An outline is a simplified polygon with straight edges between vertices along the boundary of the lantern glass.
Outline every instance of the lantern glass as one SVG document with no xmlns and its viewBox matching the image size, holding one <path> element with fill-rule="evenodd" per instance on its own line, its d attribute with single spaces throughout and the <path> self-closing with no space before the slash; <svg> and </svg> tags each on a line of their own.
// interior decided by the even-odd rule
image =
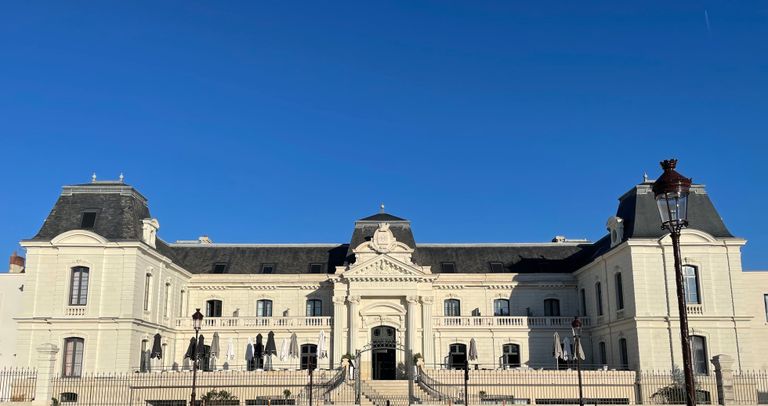
<svg viewBox="0 0 768 406">
<path fill-rule="evenodd" d="M 193 315 L 192 314 L 193 324 L 193 328 L 197 330 L 199 330 L 202 326 L 203 316 L 199 309 L 199 307 Z"/>
<path fill-rule="evenodd" d="M 681 187 L 675 190 L 664 193 L 660 193 L 656 197 L 658 209 L 662 220 L 662 224 L 667 227 L 676 227 L 685 226 L 687 223 L 687 205 L 688 191 Z"/>
</svg>

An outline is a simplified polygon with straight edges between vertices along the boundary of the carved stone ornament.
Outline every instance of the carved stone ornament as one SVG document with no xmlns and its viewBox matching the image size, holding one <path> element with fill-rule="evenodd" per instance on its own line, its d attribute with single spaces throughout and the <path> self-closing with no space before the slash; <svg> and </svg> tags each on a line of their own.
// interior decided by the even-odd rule
<svg viewBox="0 0 768 406">
<path fill-rule="evenodd" d="M 378 228 L 375 232 L 373 237 L 371 246 L 376 252 L 381 253 L 385 253 L 389 252 L 396 247 L 396 240 L 392 232 L 389 228 L 389 223 L 380 223 Z"/>
</svg>

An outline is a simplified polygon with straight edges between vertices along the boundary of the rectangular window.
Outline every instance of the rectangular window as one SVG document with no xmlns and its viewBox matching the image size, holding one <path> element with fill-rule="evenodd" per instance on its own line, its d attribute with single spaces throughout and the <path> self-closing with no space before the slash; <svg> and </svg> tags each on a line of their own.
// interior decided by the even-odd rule
<svg viewBox="0 0 768 406">
<path fill-rule="evenodd" d="M 309 273 L 314 274 L 318 274 L 323 273 L 323 264 L 319 263 L 311 263 L 309 269 Z"/>
<path fill-rule="evenodd" d="M 546 299 L 544 302 L 544 315 L 548 317 L 560 317 L 560 304 L 559 300 L 555 299 Z"/>
<path fill-rule="evenodd" d="M 621 368 L 624 369 L 628 369 L 629 367 L 628 352 L 627 343 L 625 338 L 621 338 L 620 340 L 619 338 L 619 345 Z"/>
<path fill-rule="evenodd" d="M 271 263 L 263 263 L 261 267 L 261 273 L 264 274 L 270 274 L 274 273 L 275 265 Z"/>
<path fill-rule="evenodd" d="M 151 277 L 152 277 L 151 273 L 147 273 L 145 277 L 144 296 L 144 309 L 145 311 L 149 311 L 150 296 L 151 282 Z"/>
<path fill-rule="evenodd" d="M 223 305 L 221 300 L 208 300 L 206 303 L 206 317 L 222 317 L 222 309 Z"/>
<path fill-rule="evenodd" d="M 83 306 L 87 304 L 88 285 L 89 277 L 89 269 L 85 267 L 72 267 L 70 290 L 70 305 L 79 306 Z"/>
<path fill-rule="evenodd" d="M 708 375 L 708 363 L 706 343 L 706 339 L 702 336 L 695 336 L 691 336 L 691 348 L 693 361 L 693 365 L 694 373 L 704 375 Z"/>
<path fill-rule="evenodd" d="M 693 266 L 683 266 L 684 289 L 685 293 L 686 301 L 689 304 L 700 304 L 699 286 L 698 279 L 698 269 Z"/>
<path fill-rule="evenodd" d="M 608 365 L 607 358 L 606 346 L 605 342 L 600 342 L 599 345 L 599 360 L 601 365 Z"/>
<path fill-rule="evenodd" d="M 318 317 L 322 316 L 322 301 L 318 299 L 311 299 L 306 301 L 306 317 Z"/>
<path fill-rule="evenodd" d="M 222 274 L 226 273 L 227 269 L 227 263 L 215 263 L 213 266 L 212 273 L 217 274 Z"/>
<path fill-rule="evenodd" d="M 95 225 L 96 220 L 97 212 L 93 211 L 87 211 L 82 213 L 81 224 L 81 229 L 92 229 Z"/>
<path fill-rule="evenodd" d="M 460 308 L 460 301 L 457 299 L 448 299 L 444 301 L 444 316 L 454 317 L 458 317 L 461 313 Z"/>
<path fill-rule="evenodd" d="M 603 305 L 602 296 L 601 283 L 597 282 L 595 286 L 596 292 L 596 303 L 598 317 L 603 315 Z"/>
<path fill-rule="evenodd" d="M 257 303 L 257 316 L 260 317 L 272 317 L 272 301 L 270 300 L 258 300 Z"/>
<path fill-rule="evenodd" d="M 65 339 L 64 348 L 64 359 L 62 365 L 62 375 L 66 377 L 77 377 L 81 376 L 83 359 L 84 345 L 84 340 L 81 338 L 71 337 Z"/>
<path fill-rule="evenodd" d="M 455 273 L 455 264 L 451 262 L 445 262 L 441 263 L 441 273 Z"/>
<path fill-rule="evenodd" d="M 587 316 L 587 309 L 586 294 L 585 289 L 582 288 L 580 291 L 581 314 L 581 315 L 585 317 Z"/>
<path fill-rule="evenodd" d="M 183 317 L 184 315 L 184 309 L 185 291 L 183 290 L 180 291 L 179 302 L 179 308 L 178 317 Z"/>
<path fill-rule="evenodd" d="M 164 308 L 164 317 L 168 317 L 169 316 L 170 306 L 170 293 L 171 285 L 170 283 L 166 283 L 165 287 Z"/>
<path fill-rule="evenodd" d="M 623 286 L 622 277 L 622 273 L 617 273 L 615 276 L 616 291 L 617 309 L 621 311 L 624 307 Z"/>
<path fill-rule="evenodd" d="M 766 321 L 768 321 L 768 294 L 764 294 L 765 309 L 766 317 Z"/>
<path fill-rule="evenodd" d="M 505 299 L 495 299 L 494 302 L 494 316 L 510 316 L 510 309 L 509 300 Z"/>
<path fill-rule="evenodd" d="M 502 262 L 491 262 L 489 263 L 490 271 L 493 273 L 503 273 L 504 271 L 504 266 Z"/>
</svg>

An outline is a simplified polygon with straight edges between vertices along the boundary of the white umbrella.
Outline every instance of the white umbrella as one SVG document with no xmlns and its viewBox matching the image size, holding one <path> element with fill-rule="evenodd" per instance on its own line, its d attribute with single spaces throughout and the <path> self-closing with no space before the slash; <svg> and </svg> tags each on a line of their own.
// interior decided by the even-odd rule
<svg viewBox="0 0 768 406">
<path fill-rule="evenodd" d="M 563 340 L 563 344 L 564 350 L 563 359 L 567 361 L 571 359 L 573 359 L 571 348 L 571 341 L 570 339 L 567 335 Z"/>
<path fill-rule="evenodd" d="M 299 357 L 300 353 L 299 352 L 298 339 L 296 333 L 293 333 L 291 336 L 289 350 L 289 355 L 291 358 L 295 358 Z"/>
<path fill-rule="evenodd" d="M 574 360 L 577 356 L 581 361 L 585 360 L 585 355 L 581 344 L 581 340 L 576 340 L 577 348 L 575 348 Z"/>
<path fill-rule="evenodd" d="M 325 344 L 325 334 L 323 330 L 321 330 L 319 334 L 317 346 L 317 355 L 319 359 L 326 358 L 327 356 L 327 352 Z"/>
<path fill-rule="evenodd" d="M 556 367 L 560 368 L 559 367 L 559 360 L 564 356 L 563 351 L 561 343 L 559 334 L 558 332 L 554 332 L 553 343 L 553 357 L 555 358 L 556 362 Z"/>
<path fill-rule="evenodd" d="M 228 341 L 227 349 L 226 354 L 226 359 L 230 361 L 234 360 L 235 358 L 235 353 L 234 342 L 232 338 L 230 337 Z"/>
<path fill-rule="evenodd" d="M 473 360 L 471 361 L 477 360 L 478 356 L 477 346 L 475 338 L 472 338 L 470 341 L 469 356 L 469 360 Z"/>
<path fill-rule="evenodd" d="M 289 343 L 287 339 L 283 338 L 281 343 L 281 347 L 279 356 L 280 360 L 284 360 L 288 357 L 289 353 Z"/>
<path fill-rule="evenodd" d="M 214 333 L 210 347 L 210 356 L 216 358 L 220 357 L 220 340 L 218 332 L 214 332 Z"/>
<path fill-rule="evenodd" d="M 254 358 L 253 349 L 253 345 L 252 338 L 248 337 L 246 350 L 245 355 L 245 359 L 246 361 L 250 361 Z"/>
</svg>

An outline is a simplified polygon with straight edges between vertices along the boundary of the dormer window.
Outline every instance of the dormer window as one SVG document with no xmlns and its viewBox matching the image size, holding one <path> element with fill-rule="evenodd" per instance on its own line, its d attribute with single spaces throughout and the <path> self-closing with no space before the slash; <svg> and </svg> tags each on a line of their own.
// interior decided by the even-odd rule
<svg viewBox="0 0 768 406">
<path fill-rule="evenodd" d="M 96 220 L 97 212 L 95 211 L 86 211 L 82 213 L 81 224 L 81 229 L 90 229 L 94 228 Z"/>
<path fill-rule="evenodd" d="M 491 262 L 489 263 L 490 271 L 493 273 L 503 273 L 504 271 L 504 264 L 501 262 Z"/>
<path fill-rule="evenodd" d="M 261 265 L 261 273 L 264 274 L 270 274 L 274 273 L 275 265 L 276 264 L 269 263 L 265 263 Z"/>
<path fill-rule="evenodd" d="M 226 273 L 227 269 L 227 263 L 215 263 L 213 266 L 212 273 L 217 274 L 221 274 Z"/>
<path fill-rule="evenodd" d="M 445 262 L 441 263 L 441 273 L 455 273 L 455 264 L 452 262 Z"/>
<path fill-rule="evenodd" d="M 310 263 L 309 273 L 316 274 L 323 273 L 323 264 L 319 263 L 312 263 L 311 265 Z"/>
<path fill-rule="evenodd" d="M 622 218 L 615 216 L 613 216 L 608 219 L 606 226 L 610 234 L 611 248 L 619 244 L 623 241 L 624 235 L 624 222 Z"/>
</svg>

